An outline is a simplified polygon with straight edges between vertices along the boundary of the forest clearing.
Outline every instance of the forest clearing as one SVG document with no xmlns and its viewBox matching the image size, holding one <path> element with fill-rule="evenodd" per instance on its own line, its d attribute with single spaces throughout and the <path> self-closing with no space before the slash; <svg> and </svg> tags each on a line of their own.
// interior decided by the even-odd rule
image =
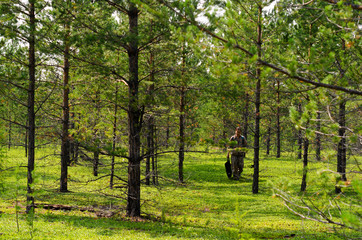
<svg viewBox="0 0 362 240">
<path fill-rule="evenodd" d="M 96 181 L 90 169 L 91 162 L 81 161 L 69 169 L 69 193 L 59 193 L 59 162 L 49 149 L 40 149 L 38 166 L 34 175 L 36 180 L 34 187 L 37 206 L 35 215 L 29 220 L 25 213 L 25 208 L 26 168 L 13 169 L 3 176 L 5 191 L 1 194 L 0 239 L 128 239 L 269 239 L 349 239 L 361 237 L 358 232 L 342 229 L 331 224 L 324 224 L 300 218 L 288 210 L 281 199 L 273 195 L 273 189 L 284 185 L 293 197 L 301 196 L 300 187 L 302 176 L 302 162 L 291 154 L 281 158 L 263 156 L 260 165 L 260 194 L 252 194 L 252 160 L 248 157 L 245 162 L 245 169 L 240 180 L 236 181 L 227 178 L 224 167 L 225 155 L 222 151 L 211 151 L 207 153 L 186 153 L 185 166 L 185 184 L 179 184 L 177 180 L 177 154 L 169 154 L 159 159 L 159 184 L 155 186 L 142 184 L 142 213 L 140 218 L 125 217 L 126 201 L 115 197 L 123 195 L 121 190 L 109 190 L 109 177 L 104 177 Z M 330 177 L 324 186 L 317 170 L 328 169 L 333 163 L 326 161 L 321 162 L 311 161 L 310 172 L 305 200 L 310 198 L 318 205 L 326 207 L 327 198 L 320 189 L 322 184 L 327 193 L 334 197 L 334 178 Z M 23 166 L 26 164 L 26 159 L 19 157 L 19 148 L 6 153 L 6 157 L 12 160 L 5 167 Z M 100 176 L 107 176 L 110 170 L 109 165 L 111 159 L 103 159 L 104 166 L 100 167 Z M 345 204 L 354 192 L 349 188 L 341 197 Z M 352 163 L 347 169 L 356 169 L 356 165 Z M 351 174 L 349 178 L 352 182 L 357 175 Z M 48 209 L 42 206 L 58 207 L 59 209 Z M 360 211 L 359 207 L 352 209 L 350 205 L 347 209 Z M 336 209 L 329 209 L 335 217 Z M 332 220 L 341 221 L 338 215 Z M 61 208 L 61 206 L 74 207 L 71 209 Z M 44 159 L 40 156 L 52 155 Z"/>
</svg>

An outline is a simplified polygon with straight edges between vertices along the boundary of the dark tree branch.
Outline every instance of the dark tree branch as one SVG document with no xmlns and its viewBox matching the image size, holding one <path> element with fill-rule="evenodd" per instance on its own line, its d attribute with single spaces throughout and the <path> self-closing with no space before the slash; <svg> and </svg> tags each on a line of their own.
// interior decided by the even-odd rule
<svg viewBox="0 0 362 240">
<path fill-rule="evenodd" d="M 128 10 L 122 6 L 113 2 L 114 1 L 107 0 L 106 1 L 109 5 L 114 7 L 120 11 L 126 14 L 128 14 Z"/>
<path fill-rule="evenodd" d="M 345 92 L 351 94 L 362 95 L 362 92 L 354 89 L 345 88 L 340 86 L 322 83 L 320 82 L 316 82 L 301 76 L 294 75 L 284 68 L 265 61 L 258 58 L 257 61 L 260 64 L 273 69 L 281 73 L 282 73 L 290 78 L 295 79 L 308 84 L 311 84 L 317 87 L 321 87 Z M 164 0 L 157 0 L 181 17 L 186 21 L 191 24 L 197 27 L 201 31 L 209 35 L 214 38 L 219 40 L 224 43 L 229 43 L 229 40 L 219 36 L 203 26 L 198 23 L 194 20 L 190 19 L 185 15 L 184 15 L 172 7 L 169 3 Z M 250 57 L 255 56 L 245 48 L 239 45 L 234 45 L 233 47 L 240 50 Z"/>
<path fill-rule="evenodd" d="M 351 6 L 353 9 L 361 11 L 362 9 L 362 5 L 353 4 L 348 2 L 344 2 L 343 4 L 347 6 Z M 325 1 L 333 4 L 336 4 L 340 1 L 334 0 L 323 0 Z"/>
</svg>

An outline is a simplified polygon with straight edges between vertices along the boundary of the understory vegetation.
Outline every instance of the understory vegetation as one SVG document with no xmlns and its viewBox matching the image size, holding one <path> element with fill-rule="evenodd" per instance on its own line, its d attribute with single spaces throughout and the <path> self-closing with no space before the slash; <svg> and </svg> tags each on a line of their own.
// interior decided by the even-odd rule
<svg viewBox="0 0 362 240">
<path fill-rule="evenodd" d="M 103 157 L 98 177 L 94 177 L 91 170 L 92 163 L 81 160 L 69 168 L 68 177 L 69 193 L 59 193 L 59 160 L 54 149 L 47 148 L 38 150 L 34 184 L 36 205 L 35 215 L 25 214 L 26 176 L 26 161 L 22 148 L 13 148 L 5 153 L 6 161 L 3 167 L 8 170 L 3 172 L 1 177 L 3 184 L 0 205 L 0 239 L 161 239 L 288 239 L 352 239 L 361 237 L 358 231 L 347 230 L 338 226 L 307 220 L 295 215 L 284 206 L 283 202 L 275 193 L 276 189 L 301 198 L 300 187 L 303 166 L 302 161 L 292 154 L 285 154 L 280 158 L 264 155 L 260 159 L 260 193 L 252 194 L 253 162 L 251 156 L 247 156 L 241 180 L 237 181 L 229 180 L 226 175 L 224 165 L 226 154 L 221 150 L 216 149 L 201 153 L 190 152 L 185 154 L 185 181 L 181 185 L 177 180 L 177 154 L 167 154 L 158 157 L 158 185 L 142 185 L 142 215 L 136 218 L 126 217 L 126 200 L 123 193 L 124 189 L 109 189 L 109 181 L 110 161 L 109 157 Z M 341 212 L 345 209 L 361 214 L 360 205 L 347 205 L 349 197 L 356 198 L 357 191 L 351 187 L 346 186 L 340 195 L 334 194 L 335 177 L 321 174 L 322 170 L 335 169 L 333 162 L 324 157 L 321 161 L 310 161 L 307 190 L 303 194 L 305 200 L 311 199 L 314 205 L 322 208 L 326 197 L 338 197 L 341 202 Z M 355 159 L 347 165 L 348 172 L 354 171 L 362 159 Z M 335 208 L 328 211 L 336 222 L 346 220 L 339 218 Z M 351 173 L 347 176 L 350 181 L 358 180 L 358 176 Z M 122 159 L 117 159 L 116 164 L 122 165 Z M 327 195 L 320 194 L 320 189 L 324 189 Z"/>
</svg>

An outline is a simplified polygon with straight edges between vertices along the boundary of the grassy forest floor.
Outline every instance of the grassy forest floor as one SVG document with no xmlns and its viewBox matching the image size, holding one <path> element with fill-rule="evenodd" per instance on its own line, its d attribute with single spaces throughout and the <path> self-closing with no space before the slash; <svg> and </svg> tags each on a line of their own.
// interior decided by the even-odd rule
<svg viewBox="0 0 362 240">
<path fill-rule="evenodd" d="M 344 236 L 359 238 L 358 233 L 341 230 L 335 231 L 333 226 L 302 219 L 289 211 L 278 198 L 273 197 L 272 183 L 283 182 L 288 184 L 291 193 L 299 194 L 302 171 L 302 161 L 297 159 L 292 155 L 285 155 L 278 159 L 262 155 L 260 165 L 260 173 L 259 194 L 252 194 L 252 153 L 248 153 L 241 181 L 232 181 L 227 178 L 224 167 L 225 153 L 216 150 L 209 153 L 187 153 L 184 165 L 185 184 L 177 184 L 178 169 L 177 154 L 170 154 L 158 158 L 159 182 L 158 187 L 142 185 L 141 195 L 142 203 L 142 218 L 132 219 L 125 217 L 125 201 L 122 188 L 109 189 L 109 177 L 102 177 L 110 173 L 110 157 L 103 157 L 98 178 L 93 176 L 92 163 L 80 160 L 76 165 L 69 167 L 68 193 L 59 193 L 60 165 L 60 157 L 53 154 L 52 149 L 42 149 L 37 151 L 37 158 L 35 172 L 35 191 L 36 204 L 46 204 L 36 209 L 35 217 L 28 217 L 24 214 L 26 203 L 26 167 L 14 168 L 0 173 L 3 184 L 0 200 L 0 239 L 64 239 L 68 240 L 99 239 L 213 239 L 219 240 L 240 239 L 344 239 Z M 316 169 L 335 169 L 335 162 L 330 161 L 316 162 L 312 160 L 309 165 L 310 172 L 307 192 L 311 194 L 318 189 Z M 13 149 L 5 153 L 3 161 L 4 168 L 23 166 L 27 163 L 23 149 Z M 63 210 L 48 209 L 49 204 L 54 208 L 68 205 L 72 210 Z M 126 162 L 117 158 L 117 167 L 124 169 Z M 348 169 L 354 168 L 355 161 L 349 161 Z M 116 170 L 124 175 L 124 170 Z M 332 181 L 329 187 L 334 190 Z M 349 179 L 356 177 L 350 174 Z"/>
</svg>

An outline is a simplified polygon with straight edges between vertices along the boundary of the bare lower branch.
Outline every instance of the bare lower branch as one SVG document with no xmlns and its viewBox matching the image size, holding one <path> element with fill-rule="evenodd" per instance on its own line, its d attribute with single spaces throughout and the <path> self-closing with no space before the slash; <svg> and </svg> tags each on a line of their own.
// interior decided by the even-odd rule
<svg viewBox="0 0 362 240">
<path fill-rule="evenodd" d="M 326 224 L 332 224 L 347 228 L 355 230 L 360 230 L 339 222 L 334 221 L 329 218 L 324 214 L 321 214 L 321 212 L 316 210 L 312 208 L 307 205 L 306 206 L 302 206 L 298 205 L 293 202 L 289 200 L 285 197 L 279 194 L 275 194 L 276 196 L 281 198 L 282 200 L 283 198 L 284 203 L 283 203 L 290 211 L 304 219 L 307 219 L 313 221 L 320 222 Z M 293 205 L 298 208 L 302 208 L 307 209 L 316 213 L 321 217 L 324 219 L 320 219 L 312 217 L 307 216 L 304 214 L 300 213 L 293 209 L 290 205 Z"/>
</svg>

